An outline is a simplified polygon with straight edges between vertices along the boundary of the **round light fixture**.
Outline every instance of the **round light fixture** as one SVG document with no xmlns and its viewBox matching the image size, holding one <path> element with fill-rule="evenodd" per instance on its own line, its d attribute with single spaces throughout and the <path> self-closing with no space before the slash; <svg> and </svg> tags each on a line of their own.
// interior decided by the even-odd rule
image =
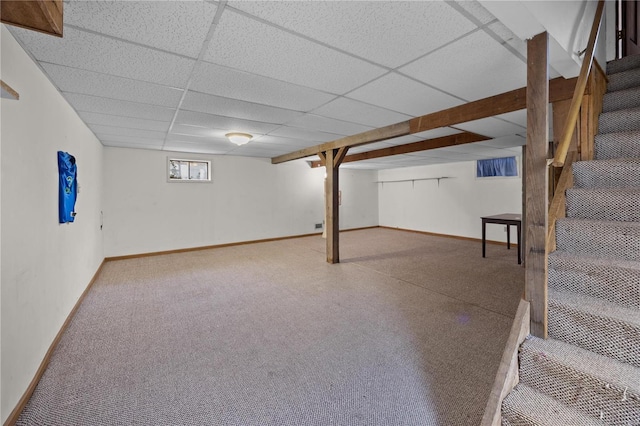
<svg viewBox="0 0 640 426">
<path fill-rule="evenodd" d="M 233 143 L 239 146 L 247 143 L 251 140 L 253 136 L 251 134 L 243 133 L 234 132 L 230 133 L 227 133 L 225 136 Z"/>
</svg>

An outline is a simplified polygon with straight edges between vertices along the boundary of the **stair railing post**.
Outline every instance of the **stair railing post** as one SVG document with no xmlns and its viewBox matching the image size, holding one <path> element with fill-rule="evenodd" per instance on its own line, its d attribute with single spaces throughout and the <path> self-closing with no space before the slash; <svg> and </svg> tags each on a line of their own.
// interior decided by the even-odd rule
<svg viewBox="0 0 640 426">
<path fill-rule="evenodd" d="M 548 68 L 548 34 L 544 32 L 527 41 L 527 137 L 525 170 L 526 168 L 525 197 L 526 208 L 525 223 L 526 242 L 525 249 L 525 298 L 531 303 L 531 333 L 538 337 L 547 338 L 547 261 L 546 242 L 548 215 L 548 176 L 547 161 L 549 133 L 548 121 L 549 99 Z"/>
</svg>

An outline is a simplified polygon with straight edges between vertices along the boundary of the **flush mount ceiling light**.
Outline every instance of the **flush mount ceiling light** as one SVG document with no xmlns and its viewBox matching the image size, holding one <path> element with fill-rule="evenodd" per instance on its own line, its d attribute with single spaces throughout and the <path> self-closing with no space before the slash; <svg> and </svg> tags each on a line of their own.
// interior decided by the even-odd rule
<svg viewBox="0 0 640 426">
<path fill-rule="evenodd" d="M 243 133 L 231 132 L 233 133 L 227 133 L 225 136 L 233 143 L 239 146 L 247 143 L 251 140 L 253 136 L 251 134 Z"/>
</svg>

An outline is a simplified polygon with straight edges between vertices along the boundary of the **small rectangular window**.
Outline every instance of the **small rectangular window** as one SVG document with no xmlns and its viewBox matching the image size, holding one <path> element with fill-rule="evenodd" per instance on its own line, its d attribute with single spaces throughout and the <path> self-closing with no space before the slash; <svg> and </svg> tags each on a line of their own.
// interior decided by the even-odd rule
<svg viewBox="0 0 640 426">
<path fill-rule="evenodd" d="M 168 180 L 171 182 L 211 182 L 211 162 L 206 160 L 173 159 L 169 158 L 168 161 Z"/>
<path fill-rule="evenodd" d="M 509 177 L 518 176 L 518 166 L 515 157 L 507 157 L 503 158 L 498 158 L 482 160 L 477 160 L 477 169 L 476 176 L 477 178 L 492 177 Z"/>
</svg>

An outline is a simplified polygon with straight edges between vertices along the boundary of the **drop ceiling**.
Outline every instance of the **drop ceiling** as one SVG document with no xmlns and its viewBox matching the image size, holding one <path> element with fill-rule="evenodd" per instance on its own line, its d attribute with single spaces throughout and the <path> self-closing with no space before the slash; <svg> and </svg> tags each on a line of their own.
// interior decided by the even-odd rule
<svg viewBox="0 0 640 426">
<path fill-rule="evenodd" d="M 64 35 L 62 39 L 13 27 L 9 29 L 105 146 L 268 158 L 526 86 L 526 45 L 476 1 L 227 1 L 64 1 Z M 525 141 L 526 114 L 521 111 L 354 148 L 351 152 L 362 152 L 456 133 L 466 130 L 494 138 L 485 142 L 343 164 L 343 167 L 377 169 L 444 163 L 516 155 Z M 248 132 L 255 136 L 249 144 L 238 147 L 223 136 L 230 131 Z"/>
</svg>

